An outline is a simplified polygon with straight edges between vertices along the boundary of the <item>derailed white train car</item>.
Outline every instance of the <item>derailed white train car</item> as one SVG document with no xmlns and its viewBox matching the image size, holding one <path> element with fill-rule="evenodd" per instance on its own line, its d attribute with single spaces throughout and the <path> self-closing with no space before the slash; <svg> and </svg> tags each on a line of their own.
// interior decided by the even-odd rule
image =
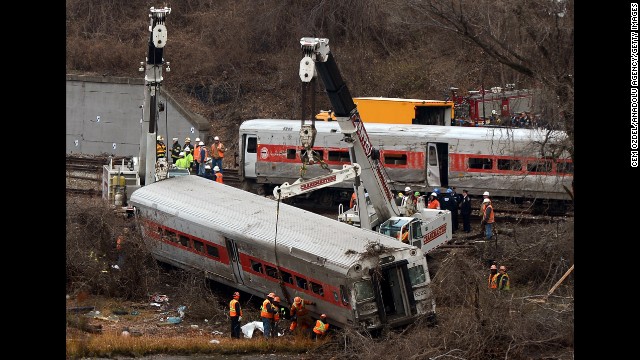
<svg viewBox="0 0 640 360">
<path fill-rule="evenodd" d="M 430 287 L 430 278 L 424 253 L 418 248 L 373 231 L 362 229 L 270 199 L 196 176 L 169 178 L 135 190 L 130 200 L 141 223 L 144 240 L 157 260 L 182 268 L 201 270 L 210 279 L 261 297 L 272 291 L 290 304 L 296 295 L 315 301 L 317 305 L 309 309 L 316 315 L 328 313 L 330 323 L 340 327 L 353 326 L 369 330 L 399 326 L 414 322 L 419 316 L 435 316 L 435 303 Z"/>
</svg>

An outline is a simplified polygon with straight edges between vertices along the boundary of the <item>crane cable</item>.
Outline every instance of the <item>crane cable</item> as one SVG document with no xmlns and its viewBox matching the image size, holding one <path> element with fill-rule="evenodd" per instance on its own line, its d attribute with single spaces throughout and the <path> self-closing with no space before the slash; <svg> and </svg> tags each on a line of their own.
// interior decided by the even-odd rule
<svg viewBox="0 0 640 360">
<path fill-rule="evenodd" d="M 279 282 L 279 285 L 283 293 L 283 295 L 289 304 L 292 304 L 291 298 L 283 280 L 279 262 L 277 247 L 277 239 L 279 216 L 279 210 L 281 199 L 281 192 L 282 191 L 278 190 L 278 195 L 276 211 L 276 222 L 275 226 L 274 247 L 274 253 L 276 265 L 277 274 L 277 278 Z"/>
</svg>

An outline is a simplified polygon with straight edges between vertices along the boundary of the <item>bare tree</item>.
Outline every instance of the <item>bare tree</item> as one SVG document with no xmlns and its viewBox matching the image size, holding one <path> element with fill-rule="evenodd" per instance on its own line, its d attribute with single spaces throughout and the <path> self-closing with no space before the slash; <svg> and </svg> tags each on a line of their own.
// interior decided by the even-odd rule
<svg viewBox="0 0 640 360">
<path fill-rule="evenodd" d="M 572 160 L 574 156 L 574 58 L 573 54 L 574 40 L 573 0 L 534 0 L 514 1 L 492 0 L 456 0 L 452 1 L 430 0 L 426 1 L 410 0 L 409 7 L 420 29 L 425 29 L 425 25 L 450 32 L 459 40 L 472 44 L 482 50 L 488 62 L 493 61 L 502 64 L 510 69 L 516 74 L 524 75 L 529 86 L 540 90 L 535 110 L 553 128 L 565 130 L 571 143 L 569 151 Z"/>
</svg>

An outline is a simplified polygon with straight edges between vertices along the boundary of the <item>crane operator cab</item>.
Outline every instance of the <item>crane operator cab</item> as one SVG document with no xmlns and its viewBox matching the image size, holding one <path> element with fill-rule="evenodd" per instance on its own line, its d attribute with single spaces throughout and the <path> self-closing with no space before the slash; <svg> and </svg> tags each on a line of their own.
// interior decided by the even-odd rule
<svg viewBox="0 0 640 360">
<path fill-rule="evenodd" d="M 410 217 L 394 217 L 384 222 L 380 227 L 379 232 L 386 235 L 393 237 L 405 243 L 420 247 L 421 241 L 423 237 L 423 232 L 421 227 L 422 221 L 416 218 Z"/>
</svg>

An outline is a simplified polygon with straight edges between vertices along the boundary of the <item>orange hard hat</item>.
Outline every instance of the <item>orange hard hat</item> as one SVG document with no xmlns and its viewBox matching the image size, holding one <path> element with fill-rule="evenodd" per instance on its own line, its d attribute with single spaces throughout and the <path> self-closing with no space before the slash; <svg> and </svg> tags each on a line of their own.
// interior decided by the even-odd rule
<svg viewBox="0 0 640 360">
<path fill-rule="evenodd" d="M 276 296 L 273 300 L 275 302 L 280 302 L 280 298 Z"/>
<path fill-rule="evenodd" d="M 299 304 L 301 302 L 301 298 L 299 297 L 295 297 L 294 299 L 294 303 Z"/>
<path fill-rule="evenodd" d="M 496 265 L 494 264 L 492 265 L 491 265 L 490 269 L 492 270 L 497 269 Z"/>
</svg>

